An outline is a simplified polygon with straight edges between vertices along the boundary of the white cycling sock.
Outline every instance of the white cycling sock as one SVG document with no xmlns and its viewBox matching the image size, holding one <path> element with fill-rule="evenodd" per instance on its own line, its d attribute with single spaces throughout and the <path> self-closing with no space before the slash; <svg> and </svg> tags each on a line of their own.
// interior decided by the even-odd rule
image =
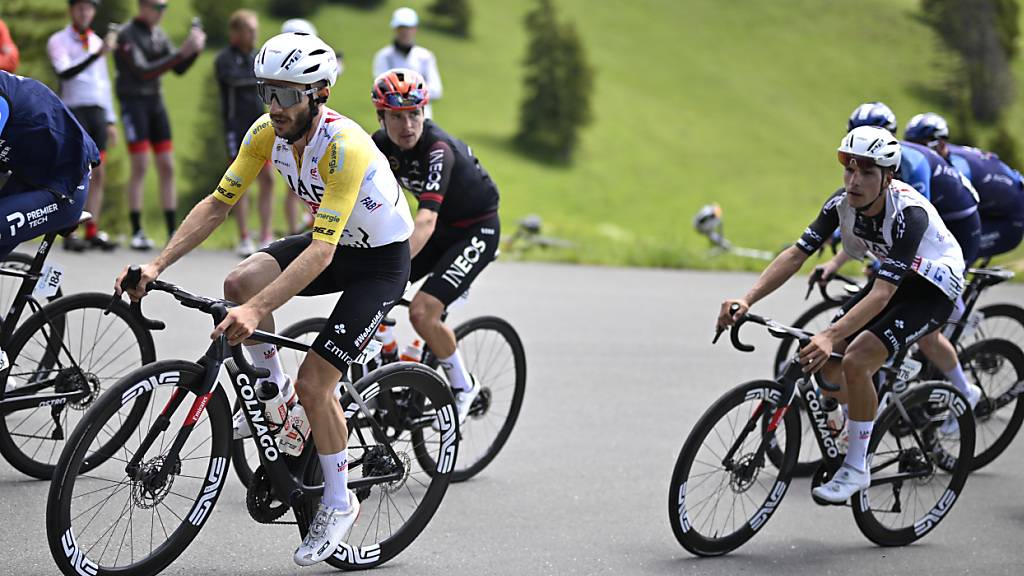
<svg viewBox="0 0 1024 576">
<path fill-rule="evenodd" d="M 873 421 L 856 421 L 848 418 L 847 422 L 848 436 L 849 436 L 847 453 L 843 463 L 862 472 L 867 471 L 867 450 L 873 427 Z"/>
<path fill-rule="evenodd" d="M 288 402 L 294 393 L 293 386 L 290 380 L 284 372 L 280 359 L 280 355 L 275 345 L 266 343 L 260 343 L 258 344 L 244 346 L 248 351 L 254 366 L 260 368 L 264 368 L 270 371 L 269 380 L 274 382 L 278 385 L 282 395 Z M 257 383 L 261 382 L 265 379 L 259 379 Z"/>
<path fill-rule="evenodd" d="M 968 388 L 969 386 L 961 365 L 958 361 L 953 370 L 944 373 L 945 377 L 960 391 L 966 396 L 968 395 Z"/>
<path fill-rule="evenodd" d="M 337 453 L 328 455 L 318 454 L 324 477 L 324 490 L 322 502 L 325 506 L 337 508 L 341 510 L 347 510 L 349 506 L 347 487 L 348 473 L 347 448 Z"/>
<path fill-rule="evenodd" d="M 467 391 L 471 389 L 470 377 L 463 364 L 459 350 L 456 349 L 455 353 L 447 358 L 438 359 L 444 369 L 452 388 L 459 391 Z"/>
</svg>

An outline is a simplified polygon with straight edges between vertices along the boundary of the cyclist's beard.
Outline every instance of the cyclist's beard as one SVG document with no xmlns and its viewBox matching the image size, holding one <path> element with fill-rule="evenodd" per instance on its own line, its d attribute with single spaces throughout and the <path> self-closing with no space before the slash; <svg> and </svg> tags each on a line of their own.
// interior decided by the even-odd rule
<svg viewBox="0 0 1024 576">
<path fill-rule="evenodd" d="M 307 132 L 310 128 L 312 123 L 313 111 L 310 107 L 306 107 L 295 119 L 294 126 L 291 131 L 280 136 L 290 144 L 292 144 L 304 137 Z"/>
</svg>

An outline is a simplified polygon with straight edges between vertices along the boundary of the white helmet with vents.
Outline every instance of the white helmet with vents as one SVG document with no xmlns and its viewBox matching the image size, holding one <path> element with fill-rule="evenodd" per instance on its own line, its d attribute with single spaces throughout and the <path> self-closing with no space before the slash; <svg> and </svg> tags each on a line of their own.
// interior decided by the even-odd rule
<svg viewBox="0 0 1024 576">
<path fill-rule="evenodd" d="M 901 146 L 894 136 L 887 129 L 874 126 L 859 126 L 851 130 L 842 140 L 837 150 L 840 163 L 847 167 L 852 157 L 871 159 L 876 166 L 898 170 L 901 159 Z"/>
<path fill-rule="evenodd" d="M 263 80 L 275 80 L 307 85 L 313 85 L 323 82 L 327 86 L 333 86 L 340 71 L 335 51 L 317 36 L 301 33 L 282 33 L 267 40 L 255 58 L 254 66 L 255 76 Z"/>
</svg>

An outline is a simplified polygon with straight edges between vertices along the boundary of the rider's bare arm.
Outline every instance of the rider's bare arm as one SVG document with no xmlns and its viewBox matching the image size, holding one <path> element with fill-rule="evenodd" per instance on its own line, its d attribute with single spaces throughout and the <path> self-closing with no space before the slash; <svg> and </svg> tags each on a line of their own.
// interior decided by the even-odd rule
<svg viewBox="0 0 1024 576">
<path fill-rule="evenodd" d="M 425 208 L 420 208 L 416 214 L 414 223 L 415 227 L 410 240 L 411 256 L 414 257 L 420 252 L 433 233 L 436 225 L 438 214 L 436 211 Z"/>
<path fill-rule="evenodd" d="M 202 243 L 226 218 L 232 207 L 216 199 L 211 195 L 196 204 L 186 217 L 162 252 L 154 259 L 153 264 L 161 272 Z"/>
</svg>

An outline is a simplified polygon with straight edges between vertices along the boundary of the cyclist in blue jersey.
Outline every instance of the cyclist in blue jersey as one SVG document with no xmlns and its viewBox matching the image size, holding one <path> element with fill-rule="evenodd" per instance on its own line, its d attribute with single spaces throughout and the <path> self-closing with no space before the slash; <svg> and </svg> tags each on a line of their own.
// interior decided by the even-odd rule
<svg viewBox="0 0 1024 576">
<path fill-rule="evenodd" d="M 972 147 L 962 146 L 950 143 L 948 124 L 944 118 L 932 112 L 914 116 L 906 126 L 905 139 L 927 146 L 949 162 L 968 178 L 979 195 L 978 211 L 981 219 L 981 233 L 978 257 L 987 258 L 1010 251 L 1017 247 L 1024 237 L 1024 179 L 1020 173 L 1006 165 L 995 154 Z"/>
<path fill-rule="evenodd" d="M 926 146 L 905 140 L 901 140 L 902 163 L 897 175 L 898 179 L 914 187 L 934 205 L 949 230 L 960 244 L 966 262 L 969 266 L 978 256 L 981 232 L 981 222 L 978 212 L 978 197 L 972 186 L 952 165 Z M 895 135 L 897 130 L 896 117 L 888 106 L 880 102 L 869 102 L 857 107 L 848 120 L 848 131 L 858 126 L 870 125 L 883 127 Z"/>
<path fill-rule="evenodd" d="M 98 148 L 57 95 L 44 85 L 35 80 L 0 71 L 0 257 L 6 256 L 20 243 L 50 231 L 71 227 L 78 221 L 87 197 L 91 168 L 99 164 L 100 156 Z"/>
</svg>

